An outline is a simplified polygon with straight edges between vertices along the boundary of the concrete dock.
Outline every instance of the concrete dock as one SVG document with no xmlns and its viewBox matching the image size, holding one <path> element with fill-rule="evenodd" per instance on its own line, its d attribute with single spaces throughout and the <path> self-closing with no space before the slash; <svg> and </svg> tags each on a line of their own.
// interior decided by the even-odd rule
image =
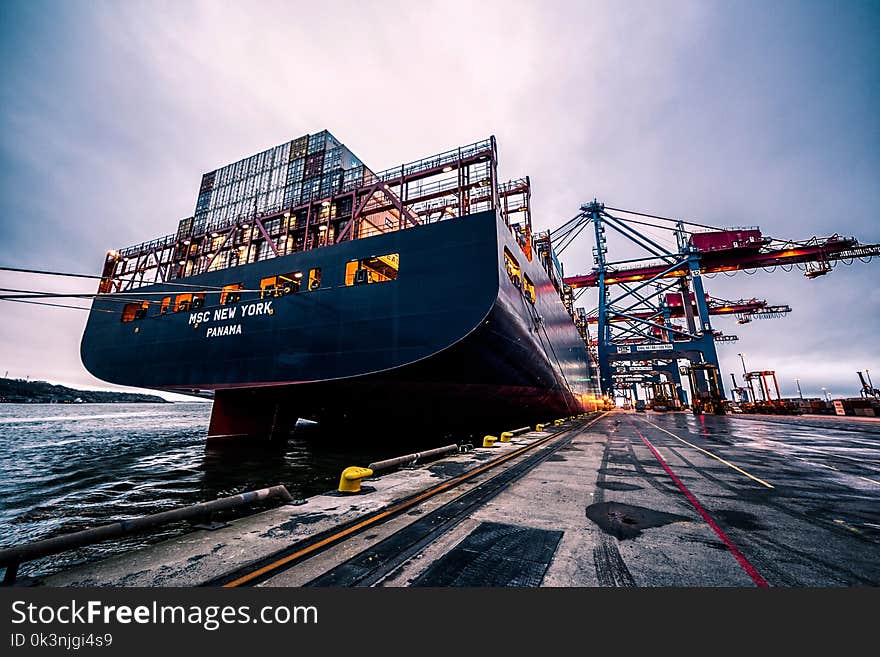
<svg viewBox="0 0 880 657">
<path fill-rule="evenodd" d="M 196 531 L 179 538 L 46 578 L 49 586 L 198 586 L 827 586 L 877 585 L 880 581 L 880 422 L 780 417 L 702 416 L 614 411 L 597 418 L 526 433 L 500 444 L 364 481 L 365 492 L 351 497 L 330 493 L 240 519 L 217 531 Z"/>
</svg>

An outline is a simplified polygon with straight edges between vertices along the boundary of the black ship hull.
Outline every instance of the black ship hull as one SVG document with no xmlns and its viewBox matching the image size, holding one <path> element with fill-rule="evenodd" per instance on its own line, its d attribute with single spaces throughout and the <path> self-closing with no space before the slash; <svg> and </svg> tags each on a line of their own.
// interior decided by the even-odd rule
<svg viewBox="0 0 880 657">
<path fill-rule="evenodd" d="M 403 424 L 443 431 L 490 431 L 577 413 L 596 407 L 596 378 L 583 341 L 543 265 L 527 258 L 506 226 L 491 211 L 203 274 L 120 294 L 97 297 L 81 344 L 82 361 L 95 376 L 116 384 L 166 390 L 216 390 L 209 437 L 286 435 L 299 417 L 331 426 L 364 428 Z M 214 290 L 231 283 L 242 283 L 246 291 L 258 289 L 260 280 L 287 272 L 307 272 L 321 268 L 320 287 L 266 300 L 257 292 L 244 292 L 238 305 L 220 308 L 219 292 L 207 293 L 202 309 L 160 314 L 150 309 L 137 321 L 120 322 L 120 301 L 151 300 L 182 293 L 181 284 Z M 395 280 L 357 286 L 346 280 L 346 263 L 383 254 L 397 254 L 400 272 Z M 523 277 L 534 286 L 534 300 L 507 275 L 505 251 L 514 257 Z"/>
</svg>

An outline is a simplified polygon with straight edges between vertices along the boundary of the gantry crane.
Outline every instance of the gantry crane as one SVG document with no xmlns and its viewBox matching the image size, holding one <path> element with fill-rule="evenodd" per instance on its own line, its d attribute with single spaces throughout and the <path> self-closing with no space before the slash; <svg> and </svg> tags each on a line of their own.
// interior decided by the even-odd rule
<svg viewBox="0 0 880 657">
<path fill-rule="evenodd" d="M 857 372 L 861 385 L 860 395 L 866 398 L 880 398 L 880 389 L 874 388 L 871 380 L 870 379 L 870 375 L 866 370 L 867 377 L 867 381 L 861 370 Z"/>
<path fill-rule="evenodd" d="M 837 235 L 798 242 L 777 240 L 764 236 L 758 227 L 726 229 L 688 221 L 608 207 L 595 200 L 582 206 L 578 214 L 558 229 L 535 238 L 554 242 L 558 253 L 568 246 L 591 224 L 596 242 L 593 251 L 595 266 L 590 273 L 563 278 L 575 297 L 582 288 L 598 288 L 598 307 L 580 320 L 597 325 L 596 349 L 602 389 L 611 395 L 617 378 L 627 384 L 632 364 L 644 363 L 652 373 L 667 371 L 671 381 L 680 382 L 679 359 L 688 359 L 694 407 L 722 413 L 723 385 L 718 373 L 717 337 L 710 320 L 711 315 L 732 314 L 743 324 L 755 318 L 781 316 L 792 310 L 787 306 L 771 306 L 755 299 L 731 302 L 709 298 L 703 287 L 703 275 L 765 268 L 801 269 L 809 279 L 829 273 L 838 262 L 849 264 L 856 259 L 867 261 L 880 254 L 880 244 L 860 244 L 857 240 Z M 612 262 L 608 257 L 607 231 L 612 230 L 643 252 L 641 256 Z M 639 226 L 665 231 L 673 237 L 677 248 L 671 251 Z M 684 317 L 685 325 L 679 326 L 669 321 L 674 317 Z M 620 377 L 617 368 L 627 370 Z"/>
<path fill-rule="evenodd" d="M 791 307 L 787 305 L 769 305 L 766 300 L 753 298 L 748 300 L 742 299 L 734 301 L 730 301 L 712 297 L 706 295 L 707 306 L 709 315 L 735 315 L 742 324 L 744 319 L 750 322 L 752 318 L 768 318 L 784 316 L 792 311 Z M 632 315 L 644 319 L 651 319 L 682 318 L 686 316 L 682 297 L 680 293 L 667 293 L 665 300 L 665 306 L 669 309 L 669 313 L 633 312 Z M 597 324 L 599 320 L 598 308 L 586 316 L 587 324 Z M 627 317 L 615 316 L 608 320 L 613 322 L 629 321 Z M 692 313 L 699 312 L 692 292 L 691 292 Z"/>
</svg>

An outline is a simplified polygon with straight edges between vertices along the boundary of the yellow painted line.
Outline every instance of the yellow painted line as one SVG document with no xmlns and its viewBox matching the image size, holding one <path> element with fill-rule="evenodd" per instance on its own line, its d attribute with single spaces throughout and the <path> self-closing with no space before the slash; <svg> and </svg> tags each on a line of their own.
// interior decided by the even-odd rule
<svg viewBox="0 0 880 657">
<path fill-rule="evenodd" d="M 768 488 L 774 489 L 773 485 L 751 474 L 732 463 L 709 451 L 685 440 L 674 434 L 643 418 L 645 422 L 685 444 L 715 459 L 747 477 L 752 480 Z"/>
<path fill-rule="evenodd" d="M 463 474 L 371 516 L 351 526 L 244 575 L 223 585 L 224 589 L 238 587 L 270 573 L 293 561 L 319 550 L 380 521 L 404 510 L 474 477 L 479 474 L 531 450 L 575 429 L 582 430 L 588 428 L 604 416 L 604 412 L 583 426 L 560 431 L 518 449 L 513 452 Z"/>
<path fill-rule="evenodd" d="M 848 524 L 842 520 L 840 519 L 835 519 L 834 522 L 844 527 L 852 532 L 857 534 L 861 534 L 861 532 L 857 529 Z"/>
</svg>

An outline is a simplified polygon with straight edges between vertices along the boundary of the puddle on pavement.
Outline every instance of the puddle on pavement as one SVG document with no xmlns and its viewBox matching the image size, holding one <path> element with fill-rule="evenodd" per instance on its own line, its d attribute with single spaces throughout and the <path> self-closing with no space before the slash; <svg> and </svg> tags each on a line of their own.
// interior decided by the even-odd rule
<svg viewBox="0 0 880 657">
<path fill-rule="evenodd" d="M 685 522 L 690 521 L 689 517 L 653 510 L 648 508 L 613 502 L 601 502 L 586 507 L 586 516 L 600 527 L 604 532 L 622 540 L 632 539 L 639 536 L 644 530 L 663 526 L 675 522 Z"/>
<path fill-rule="evenodd" d="M 723 510 L 713 513 L 722 525 L 748 531 L 761 530 L 766 528 L 756 516 L 750 513 L 734 510 Z"/>
<path fill-rule="evenodd" d="M 597 487 L 607 490 L 618 491 L 629 491 L 642 490 L 643 487 L 637 485 L 614 481 L 596 482 Z"/>
</svg>

